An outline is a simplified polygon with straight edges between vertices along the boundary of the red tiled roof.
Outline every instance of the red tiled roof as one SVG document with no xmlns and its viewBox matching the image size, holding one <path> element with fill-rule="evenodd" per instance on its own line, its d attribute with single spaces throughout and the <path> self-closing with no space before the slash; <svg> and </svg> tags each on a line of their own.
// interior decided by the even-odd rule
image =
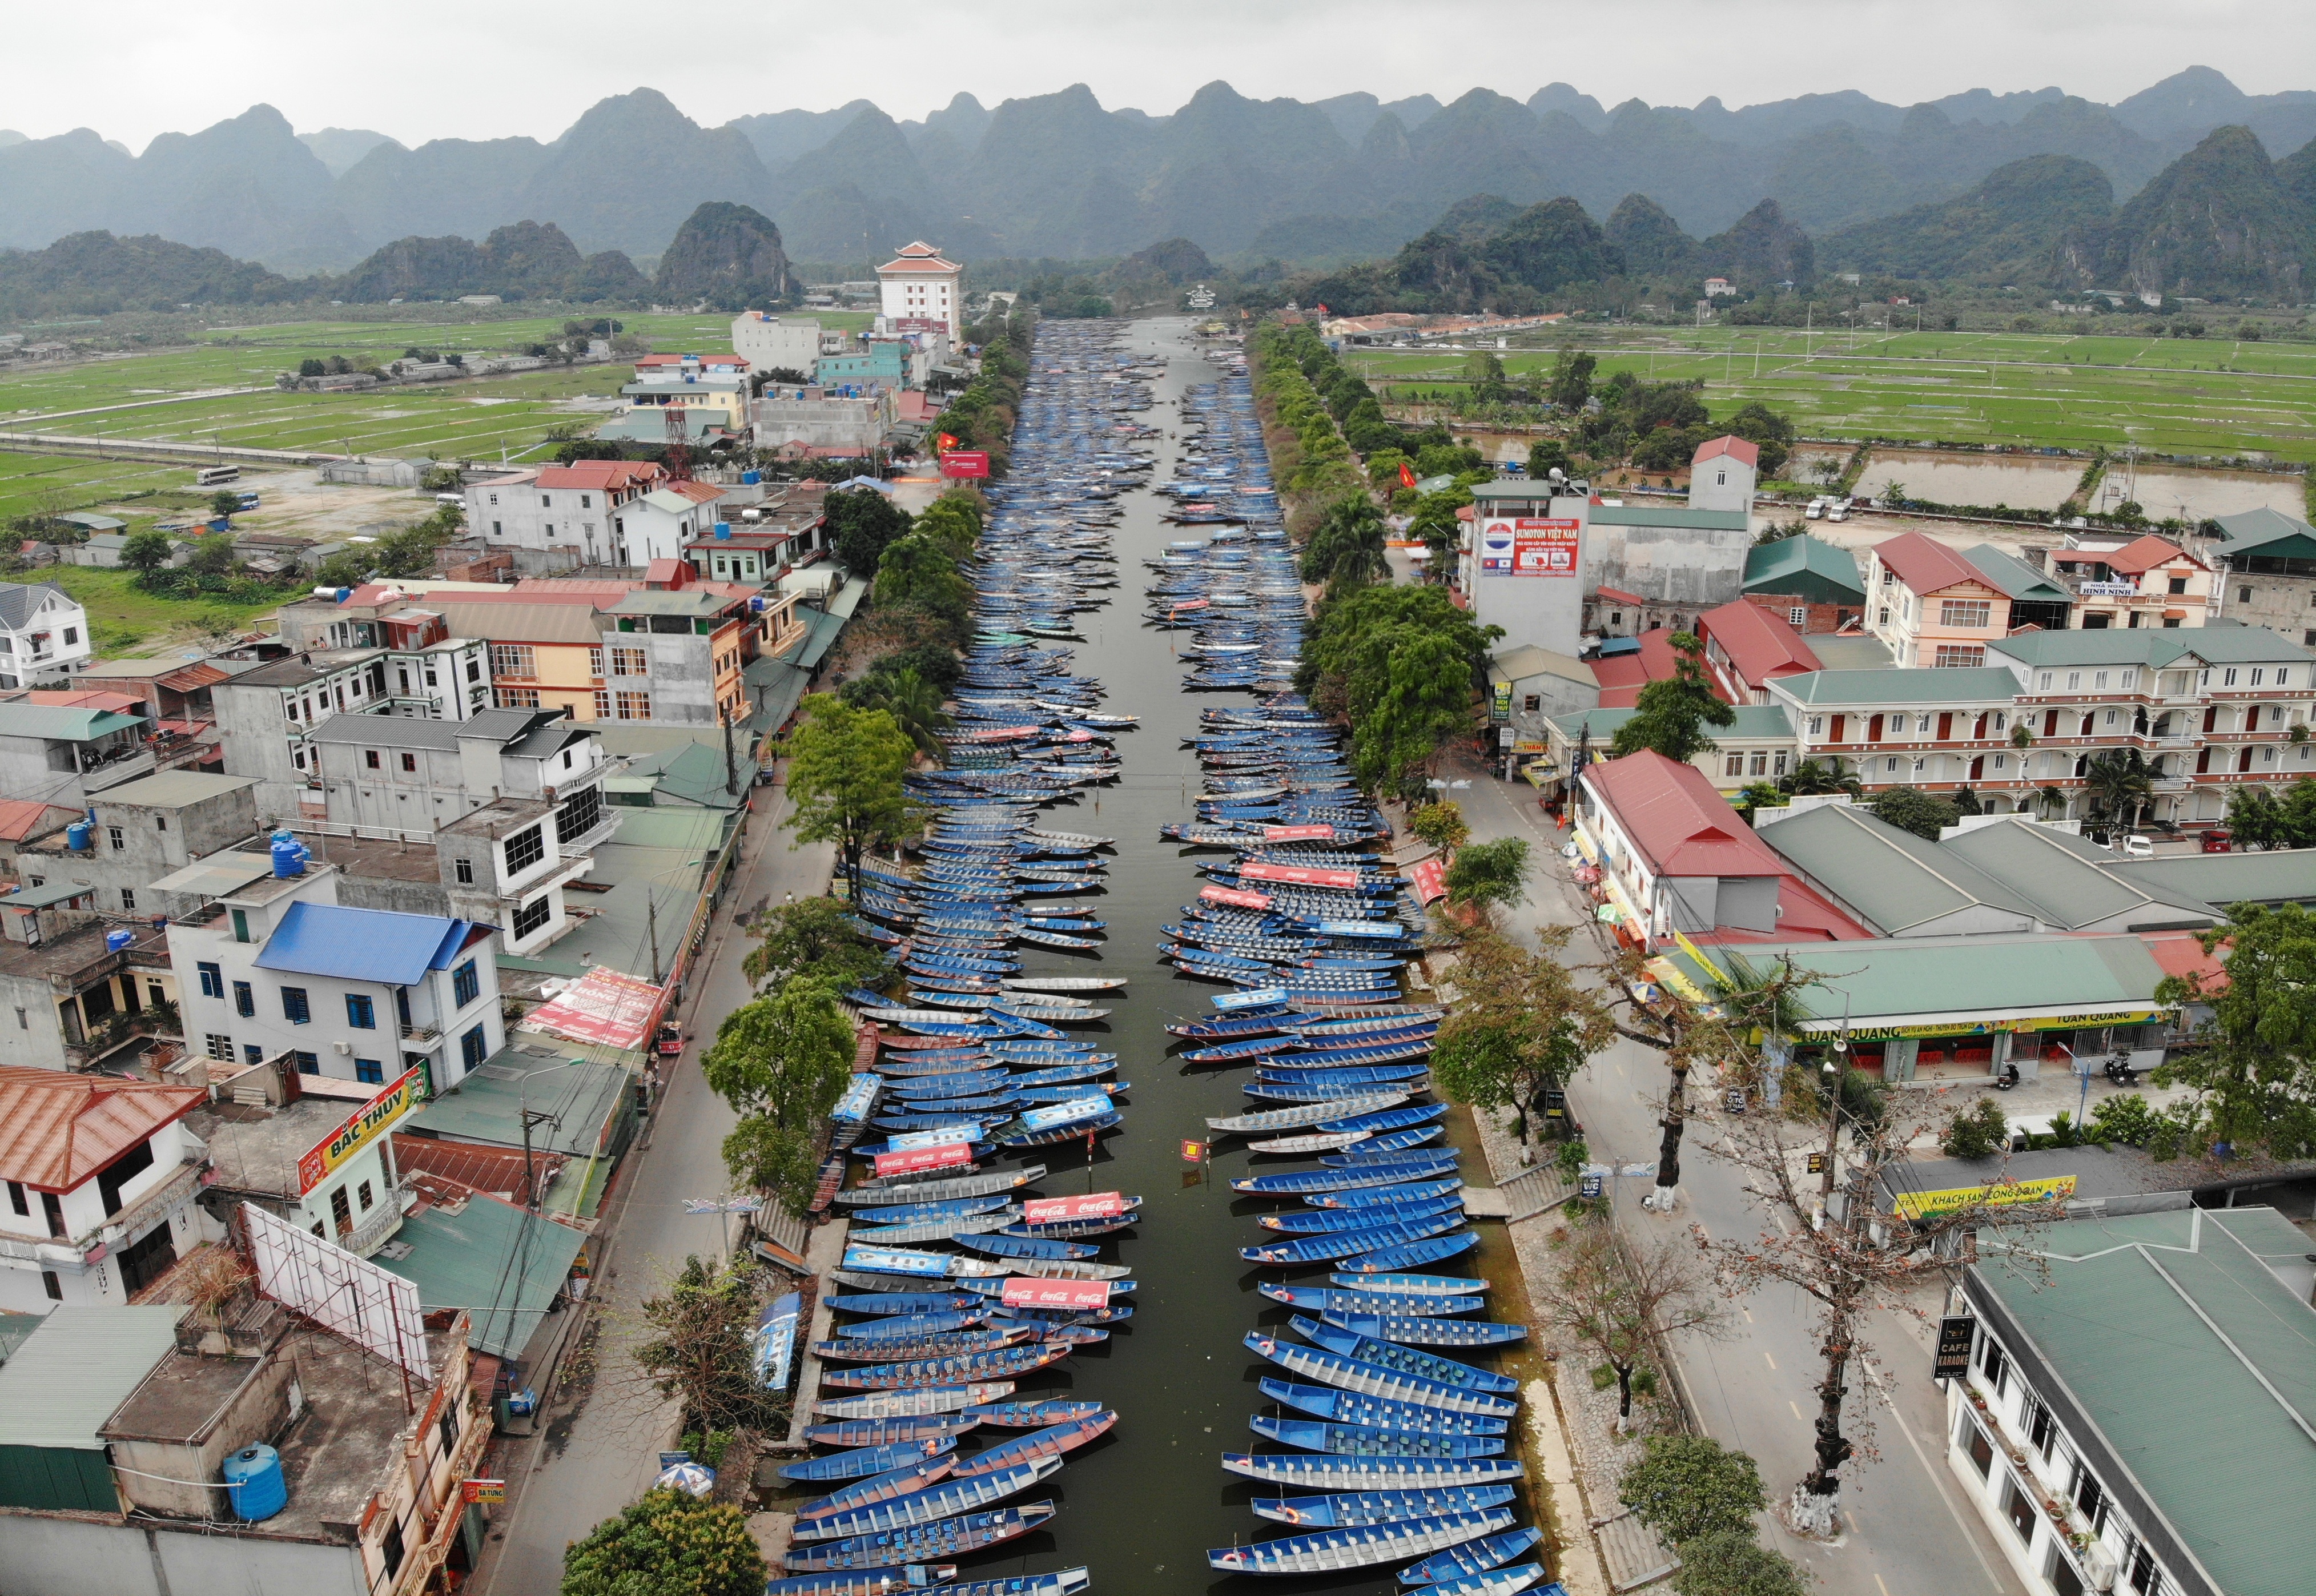
<svg viewBox="0 0 2316 1596">
<path fill-rule="evenodd" d="M 719 486 L 693 480 L 669 483 L 665 491 L 673 492 L 697 504 L 706 504 L 724 496 L 726 490 Z"/>
<path fill-rule="evenodd" d="M 1956 552 L 1920 532 L 1909 532 L 1873 547 L 1871 554 L 1918 595 L 1926 595 L 1965 582 L 1991 589 L 1986 578 Z"/>
<path fill-rule="evenodd" d="M 40 1190 L 61 1193 L 74 1190 L 162 1128 L 207 1101 L 207 1090 L 27 1066 L 0 1066 L 0 1177 Z"/>
<path fill-rule="evenodd" d="M 2205 993 L 2225 990 L 2228 981 L 2222 953 L 2206 953 L 2196 932 L 2176 932 L 2140 933 L 2150 953 L 2167 976 L 2200 975 Z"/>
<path fill-rule="evenodd" d="M 686 562 L 674 558 L 655 558 L 646 564 L 646 584 L 652 589 L 662 589 L 681 585 L 692 577 L 693 572 Z"/>
<path fill-rule="evenodd" d="M 406 1174 L 420 1172 L 453 1182 L 473 1190 L 519 1204 L 528 1200 L 525 1189 L 526 1158 L 523 1152 L 406 1135 L 394 1137 L 393 1155 L 396 1167 Z M 565 1162 L 560 1155 L 535 1152 L 529 1160 L 542 1191 L 552 1183 Z"/>
<path fill-rule="evenodd" d="M 1782 860 L 1759 839 L 1700 771 L 1647 749 L 1587 767 L 1581 778 L 1599 796 L 1654 874 L 1663 876 L 1733 878 L 1782 877 L 1787 870 Z"/>
<path fill-rule="evenodd" d="M 81 817 L 81 811 L 28 799 L 0 799 L 0 840 L 21 842 L 60 829 Z"/>
<path fill-rule="evenodd" d="M 120 712 L 142 711 L 147 701 L 139 696 L 96 689 L 82 690 L 33 690 L 26 692 L 21 701 L 49 707 L 90 709 Z"/>
<path fill-rule="evenodd" d="M 915 241 L 897 251 L 896 258 L 876 269 L 878 273 L 913 273 L 940 274 L 959 272 L 963 268 L 940 257 L 936 247 L 920 241 Z"/>
<path fill-rule="evenodd" d="M 654 462 L 628 460 L 578 460 L 564 466 L 541 468 L 535 481 L 540 488 L 589 489 L 609 491 L 638 483 L 655 481 L 663 475 L 662 468 Z"/>
<path fill-rule="evenodd" d="M 1670 678 L 1675 673 L 1676 654 L 1670 645 L 1671 630 L 1660 627 L 1638 634 L 1639 651 L 1588 661 L 1602 695 L 1600 709 L 1627 709 L 1635 707 L 1639 688 L 1651 681 Z M 1707 681 L 1715 696 L 1727 701 L 1728 694 L 1708 671 Z"/>
<path fill-rule="evenodd" d="M 2113 570 L 2123 574 L 2136 575 L 2177 560 L 2186 560 L 2204 569 L 2204 562 L 2166 539 L 2151 534 L 2144 535 L 2120 548 L 2098 557 Z"/>
<path fill-rule="evenodd" d="M 1638 595 L 1603 585 L 1596 590 L 1599 597 L 1616 602 L 1635 606 L 1643 605 L 1645 601 Z"/>
<path fill-rule="evenodd" d="M 1719 644 L 1739 677 L 1754 687 L 1777 677 L 1820 671 L 1825 668 L 1800 635 L 1783 617 L 1742 600 L 1719 607 L 1698 617 L 1698 631 Z"/>
<path fill-rule="evenodd" d="M 1740 461 L 1749 468 L 1758 468 L 1759 450 L 1756 444 L 1734 435 L 1724 435 L 1708 441 L 1698 446 L 1693 457 L 1692 467 L 1701 465 L 1711 459 L 1725 457 Z"/>
</svg>

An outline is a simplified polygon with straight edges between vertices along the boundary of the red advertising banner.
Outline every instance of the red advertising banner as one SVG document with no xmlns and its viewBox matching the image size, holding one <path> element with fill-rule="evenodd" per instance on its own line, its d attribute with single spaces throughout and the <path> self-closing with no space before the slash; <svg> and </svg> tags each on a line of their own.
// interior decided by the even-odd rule
<svg viewBox="0 0 2316 1596">
<path fill-rule="evenodd" d="M 1056 1223 L 1072 1219 L 1115 1217 L 1127 1210 L 1122 1194 L 1113 1191 L 1050 1199 L 1031 1199 L 1023 1204 L 1022 1222 L 1031 1226 Z"/>
<path fill-rule="evenodd" d="M 1334 827 L 1330 824 L 1303 825 L 1267 826 L 1262 829 L 1265 842 L 1286 842 L 1309 840 L 1332 841 L 1335 834 Z"/>
<path fill-rule="evenodd" d="M 931 1146 L 904 1149 L 897 1152 L 877 1155 L 874 1159 L 874 1172 L 878 1176 L 912 1172 L 971 1164 L 970 1145 L 963 1143 L 951 1143 Z"/>
<path fill-rule="evenodd" d="M 1097 1309 L 1107 1306 L 1110 1292 L 1110 1282 L 1100 1281 L 1014 1277 L 1006 1279 L 1002 1289 L 1002 1302 L 1007 1306 Z"/>
<path fill-rule="evenodd" d="M 984 478 L 990 475 L 988 454 L 984 451 L 951 450 L 940 456 L 941 475 L 950 478 Z"/>
<path fill-rule="evenodd" d="M 1573 577 L 1579 575 L 1581 550 L 1580 523 L 1573 518 L 1561 519 L 1520 519 L 1514 522 L 1513 575 L 1527 577 Z"/>
<path fill-rule="evenodd" d="M 1272 899 L 1262 894 L 1209 885 L 1202 887 L 1198 896 L 1202 901 L 1231 906 L 1260 910 L 1268 910 Z"/>
<path fill-rule="evenodd" d="M 1357 871 L 1285 866 L 1255 861 L 1240 866 L 1238 872 L 1241 878 L 1311 887 L 1349 888 L 1358 886 L 1360 879 Z"/>
<path fill-rule="evenodd" d="M 1445 895 L 1444 878 L 1446 867 L 1442 860 L 1437 856 L 1417 862 L 1408 872 L 1418 892 L 1421 902 L 1426 905 Z"/>
</svg>

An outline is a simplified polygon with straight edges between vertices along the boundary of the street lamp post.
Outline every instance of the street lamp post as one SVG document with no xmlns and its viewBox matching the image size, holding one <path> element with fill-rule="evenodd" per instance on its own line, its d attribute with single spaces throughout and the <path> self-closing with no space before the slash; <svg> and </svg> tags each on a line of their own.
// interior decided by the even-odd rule
<svg viewBox="0 0 2316 1596">
<path fill-rule="evenodd" d="M 1833 1046 L 1832 1053 L 1822 1066 L 1828 1099 L 1827 1141 L 1821 1179 L 1821 1208 L 1830 1213 L 1830 1201 L 1834 1183 L 1834 1169 L 1839 1130 L 1841 1083 L 1848 1064 L 1850 995 L 1844 991 L 1844 1012 L 1840 1031 Z"/>
</svg>

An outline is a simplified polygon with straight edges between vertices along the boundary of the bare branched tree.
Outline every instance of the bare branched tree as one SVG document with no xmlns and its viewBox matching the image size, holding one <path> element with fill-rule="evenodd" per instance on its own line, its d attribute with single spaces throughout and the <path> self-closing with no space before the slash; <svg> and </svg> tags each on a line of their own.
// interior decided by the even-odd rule
<svg viewBox="0 0 2316 1596">
<path fill-rule="evenodd" d="M 1983 1189 L 1960 1198 L 1926 1200 L 1912 1191 L 1905 1169 L 1908 1145 L 1926 1136 L 1934 1143 L 1953 1115 L 1945 1092 L 1892 1092 L 1875 1115 L 1836 1111 L 1839 1082 L 1829 1074 L 1822 1084 L 1790 1070 L 1789 1113 L 1759 1112 L 1733 1117 L 1726 1137 L 1708 1149 L 1741 1171 L 1748 1192 L 1768 1210 L 1763 1229 L 1750 1238 L 1695 1236 L 1726 1296 L 1734 1300 L 1773 1283 L 1797 1288 L 1815 1302 L 1822 1368 L 1815 1429 L 1816 1465 L 1779 1506 L 1780 1516 L 1798 1533 L 1823 1538 L 1835 1532 L 1842 1466 L 1854 1453 L 1871 1458 L 1870 1390 L 1861 1386 L 1848 1435 L 1843 1423 L 1853 1365 L 1874 1366 L 1875 1352 L 1862 1333 L 1868 1315 L 1877 1308 L 1922 1318 L 1917 1288 L 1959 1267 L 1982 1232 L 2024 1230 L 2054 1217 L 2048 1202 L 2017 1200 L 2025 1194 L 2000 1170 Z M 1826 1159 L 1821 1176 L 1807 1171 L 1813 1153 Z M 1850 1130 L 1848 1147 L 1839 1146 L 1843 1124 Z"/>
<path fill-rule="evenodd" d="M 1630 1425 L 1634 1374 L 1651 1355 L 1652 1328 L 1668 1337 L 1683 1333 L 1717 1335 L 1724 1329 L 1729 1313 L 1715 1297 L 1713 1276 L 1684 1239 L 1668 1235 L 1646 1245 L 1620 1237 L 1611 1221 L 1603 1218 L 1582 1222 L 1571 1234 L 1562 1253 L 1559 1289 L 1546 1307 L 1547 1322 L 1570 1332 L 1601 1357 L 1617 1377 L 1619 1389 L 1618 1430 Z"/>
</svg>

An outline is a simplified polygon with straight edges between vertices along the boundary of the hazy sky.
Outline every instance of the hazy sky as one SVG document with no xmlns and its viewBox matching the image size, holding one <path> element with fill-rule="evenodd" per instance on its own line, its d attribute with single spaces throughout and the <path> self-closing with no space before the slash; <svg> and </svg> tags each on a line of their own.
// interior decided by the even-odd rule
<svg viewBox="0 0 2316 1596">
<path fill-rule="evenodd" d="M 666 10 L 622 0 L 565 0 L 554 6 L 495 0 L 402 0 L 386 8 L 299 0 L 119 0 L 91 7 L 8 5 L 11 72 L 0 98 L 0 125 L 38 138 L 86 125 L 139 151 L 156 132 L 195 129 L 269 102 L 304 132 L 326 126 L 373 128 L 413 145 L 435 137 L 556 136 L 596 99 L 649 85 L 704 125 L 784 108 L 826 109 L 862 96 L 908 120 L 967 90 L 987 104 L 1087 82 L 1104 103 L 1163 113 L 1216 77 L 1251 96 L 1313 99 L 1363 89 L 1386 99 L 1429 92 L 1445 102 L 1476 85 L 1523 99 L 1546 82 L 1563 79 L 1610 105 L 1635 95 L 1658 104 L 1689 104 L 1714 94 L 1731 106 L 1851 87 L 1901 104 L 1982 85 L 2001 92 L 2052 85 L 2110 103 L 2191 63 L 2216 67 L 2249 93 L 2316 87 L 2316 6 L 2281 0 L 2113 0 L 2094 8 L 2059 0 L 1625 0 L 1614 5 L 1498 1 L 1190 0 L 1131 8 L 1053 0 L 956 0 L 923 8 L 794 4 Z M 918 22 L 888 53 L 884 28 L 894 18 Z"/>
</svg>

